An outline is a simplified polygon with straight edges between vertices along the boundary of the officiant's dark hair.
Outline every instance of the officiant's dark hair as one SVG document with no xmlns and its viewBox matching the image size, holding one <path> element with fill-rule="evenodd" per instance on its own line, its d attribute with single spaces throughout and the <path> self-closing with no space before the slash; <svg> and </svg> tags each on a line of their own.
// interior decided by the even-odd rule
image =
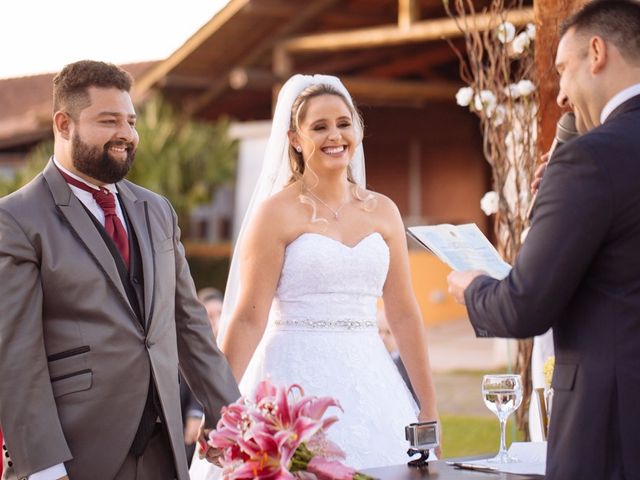
<svg viewBox="0 0 640 480">
<path fill-rule="evenodd" d="M 587 4 L 563 22 L 560 27 L 560 37 L 564 36 L 569 29 L 574 29 L 577 34 L 585 36 L 590 35 L 600 35 L 604 40 L 613 43 L 627 62 L 640 66 L 640 2 L 633 0 L 596 0 Z"/>
<path fill-rule="evenodd" d="M 130 74 L 116 65 L 99 61 L 83 60 L 65 66 L 53 79 L 53 113 L 60 111 L 66 111 L 75 121 L 81 111 L 90 105 L 89 87 L 114 88 L 127 92 L 132 88 L 133 80 Z"/>
</svg>

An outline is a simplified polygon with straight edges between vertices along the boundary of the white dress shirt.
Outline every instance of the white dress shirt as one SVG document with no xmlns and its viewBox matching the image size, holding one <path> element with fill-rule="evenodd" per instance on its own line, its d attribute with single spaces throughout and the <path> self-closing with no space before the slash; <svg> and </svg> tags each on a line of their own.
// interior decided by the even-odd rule
<svg viewBox="0 0 640 480">
<path fill-rule="evenodd" d="M 69 186 L 74 194 L 104 227 L 105 221 L 105 217 L 104 212 L 96 201 L 91 193 L 84 190 L 73 185 L 69 184 Z M 116 213 L 128 234 L 126 222 L 124 216 L 117 194 L 117 189 L 115 184 L 107 184 L 103 186 L 114 194 L 116 201 Z M 100 189 L 95 185 L 91 184 L 65 168 L 58 162 L 54 155 L 53 160 L 56 166 L 66 174 L 94 189 Z"/>
<path fill-rule="evenodd" d="M 637 83 L 620 91 L 609 100 L 603 109 L 601 113 L 600 118 L 601 123 L 604 123 L 611 113 L 619 106 L 631 98 L 635 96 L 640 95 L 640 83 Z"/>
</svg>

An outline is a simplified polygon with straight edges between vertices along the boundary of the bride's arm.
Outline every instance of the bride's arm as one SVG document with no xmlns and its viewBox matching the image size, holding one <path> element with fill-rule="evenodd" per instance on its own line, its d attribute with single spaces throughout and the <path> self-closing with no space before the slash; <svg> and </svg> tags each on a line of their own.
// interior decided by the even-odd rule
<svg viewBox="0 0 640 480">
<path fill-rule="evenodd" d="M 435 389 L 431 371 L 425 330 L 420 310 L 416 300 L 411 281 L 407 244 L 405 230 L 399 211 L 393 202 L 383 197 L 379 203 L 379 209 L 387 228 L 385 237 L 390 249 L 390 266 L 383 292 L 385 311 L 390 328 L 395 338 L 401 358 L 406 367 L 412 385 L 420 402 L 421 407 L 420 420 L 438 420 L 438 414 Z"/>
<path fill-rule="evenodd" d="M 222 350 L 227 358 L 235 378 L 239 382 L 265 330 L 271 305 L 277 286 L 283 262 L 285 243 L 283 239 L 281 224 L 277 219 L 279 212 L 277 206 L 268 200 L 256 213 L 253 221 L 246 233 L 241 249 L 240 262 L 240 281 L 241 285 L 238 302 L 233 312 L 222 343 Z"/>
</svg>

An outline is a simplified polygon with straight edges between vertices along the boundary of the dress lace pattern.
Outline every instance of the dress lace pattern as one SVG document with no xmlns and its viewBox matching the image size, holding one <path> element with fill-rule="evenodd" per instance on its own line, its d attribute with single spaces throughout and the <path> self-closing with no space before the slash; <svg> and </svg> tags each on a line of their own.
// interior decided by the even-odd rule
<svg viewBox="0 0 640 480">
<path fill-rule="evenodd" d="M 250 362 L 240 385 L 241 393 L 251 395 L 260 380 L 269 377 L 276 384 L 300 384 L 307 394 L 336 396 L 345 412 L 336 412 L 341 419 L 328 430 L 329 437 L 347 453 L 346 464 L 359 469 L 404 463 L 408 460 L 403 426 L 416 421 L 416 405 L 378 334 L 376 320 L 377 300 L 381 296 L 389 265 L 389 249 L 382 236 L 376 232 L 365 237 L 352 247 L 320 234 L 304 233 L 287 246 L 281 275 L 266 331 Z M 201 480 L 216 477 L 210 471 L 208 477 L 196 476 L 192 466 L 192 479 Z"/>
</svg>

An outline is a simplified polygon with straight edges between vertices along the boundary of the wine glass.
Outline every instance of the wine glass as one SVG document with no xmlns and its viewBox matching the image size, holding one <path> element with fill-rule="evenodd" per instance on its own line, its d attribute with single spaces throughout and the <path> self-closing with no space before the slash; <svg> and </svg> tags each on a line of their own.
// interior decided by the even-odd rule
<svg viewBox="0 0 640 480">
<path fill-rule="evenodd" d="M 519 407 L 522 401 L 523 392 L 521 376 L 517 374 L 493 374 L 489 375 L 484 375 L 482 383 L 482 393 L 485 404 L 489 410 L 493 412 L 498 418 L 500 422 L 500 449 L 497 455 L 493 458 L 488 460 L 489 462 L 505 464 L 519 462 L 516 458 L 510 456 L 507 451 L 505 438 L 506 434 L 506 425 L 508 417 Z"/>
</svg>

